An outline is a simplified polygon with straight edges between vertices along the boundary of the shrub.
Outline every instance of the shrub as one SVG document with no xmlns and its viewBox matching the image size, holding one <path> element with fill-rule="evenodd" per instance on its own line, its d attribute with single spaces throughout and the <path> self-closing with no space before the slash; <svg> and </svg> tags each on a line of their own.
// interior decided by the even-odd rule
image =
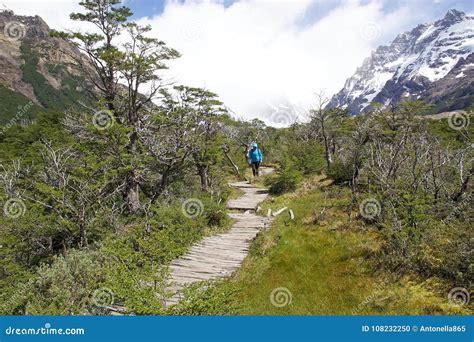
<svg viewBox="0 0 474 342">
<path fill-rule="evenodd" d="M 301 174 L 297 171 L 287 169 L 275 177 L 270 178 L 266 181 L 266 185 L 271 187 L 269 189 L 270 194 L 277 195 L 296 190 L 297 186 L 302 180 Z"/>
<path fill-rule="evenodd" d="M 215 202 L 212 198 L 203 198 L 202 203 L 203 201 L 204 208 L 203 215 L 206 220 L 205 224 L 209 227 L 224 227 L 229 223 L 230 219 L 228 218 L 225 206 L 225 201 L 223 201 L 219 204 Z"/>
<path fill-rule="evenodd" d="M 95 303 L 93 298 L 96 291 L 101 289 L 102 285 L 105 280 L 105 274 L 103 267 L 105 258 L 98 251 L 80 250 L 71 250 L 64 256 L 55 257 L 53 263 L 50 265 L 43 264 L 38 270 L 36 278 L 29 285 L 28 303 L 24 314 L 59 315 L 81 314 L 85 312 L 95 312 L 99 307 Z"/>
<path fill-rule="evenodd" d="M 469 262 L 465 262 L 472 257 L 472 249 L 470 245 L 472 242 L 469 238 L 468 233 L 463 225 L 454 221 L 448 225 L 446 225 L 436 220 L 427 219 L 419 224 L 416 228 L 408 227 L 397 230 L 391 228 L 387 228 L 382 231 L 385 238 L 382 246 L 381 253 L 378 257 L 381 262 L 390 268 L 394 268 L 398 265 L 404 265 L 404 268 L 416 272 L 425 278 L 438 277 L 450 280 L 458 284 L 467 284 L 472 277 L 472 269 L 469 269 Z"/>
<path fill-rule="evenodd" d="M 336 161 L 331 164 L 331 165 L 327 172 L 329 177 L 336 183 L 334 184 L 342 184 L 351 181 L 353 176 L 353 167 L 344 163 L 341 161 Z"/>
<path fill-rule="evenodd" d="M 170 308 L 169 314 L 178 315 L 223 315 L 236 314 L 237 310 L 235 296 L 237 293 L 237 289 L 231 284 L 220 281 L 208 281 L 206 282 L 200 282 L 189 285 L 184 289 L 184 298 L 175 306 Z"/>
<path fill-rule="evenodd" d="M 323 156 L 322 145 L 315 141 L 310 141 L 306 142 L 302 141 L 297 144 L 293 144 L 290 146 L 291 150 L 289 152 L 293 163 L 296 168 L 304 174 L 319 173 L 324 169 L 325 162 Z"/>
<path fill-rule="evenodd" d="M 469 263 L 473 256 L 472 245 L 473 240 L 463 224 L 454 221 L 448 225 L 440 224 L 439 222 L 425 223 L 425 231 L 420 245 L 417 249 L 418 253 L 415 254 L 417 258 L 416 262 L 419 265 L 420 273 L 426 272 L 428 277 L 434 275 L 452 280 L 459 284 L 468 284 L 472 277 L 472 264 Z"/>
</svg>

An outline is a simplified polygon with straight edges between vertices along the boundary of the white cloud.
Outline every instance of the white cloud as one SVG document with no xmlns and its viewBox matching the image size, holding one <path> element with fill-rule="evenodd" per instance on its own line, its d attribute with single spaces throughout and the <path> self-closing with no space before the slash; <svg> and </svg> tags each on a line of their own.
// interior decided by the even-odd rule
<svg viewBox="0 0 474 342">
<path fill-rule="evenodd" d="M 341 89 L 345 81 L 378 44 L 381 39 L 393 39 L 402 25 L 413 18 L 403 9 L 386 16 L 377 0 L 363 6 L 356 1 L 347 1 L 314 23 L 303 25 L 301 23 L 306 11 L 319 11 L 318 5 L 310 1 L 279 2 L 243 1 L 225 8 L 221 2 L 185 2 L 169 1 L 163 13 L 151 19 L 143 18 L 138 22 L 153 25 L 152 33 L 180 51 L 183 56 L 170 64 L 168 76 L 181 83 L 204 87 L 218 93 L 223 101 L 240 116 L 248 119 L 256 117 L 270 121 L 275 120 L 274 114 L 281 122 L 281 115 L 271 111 L 271 107 L 277 107 L 282 103 L 300 108 L 308 108 L 312 105 L 314 91 L 323 89 L 330 95 Z"/>
<path fill-rule="evenodd" d="M 240 116 L 249 119 L 256 117 L 269 121 L 284 122 L 280 107 L 293 117 L 295 110 L 290 107 L 307 109 L 312 105 L 314 91 L 324 89 L 329 96 L 341 89 L 346 78 L 350 77 L 371 51 L 381 43 L 388 43 L 399 33 L 427 19 L 430 11 L 415 11 L 406 5 L 388 14 L 384 13 L 381 0 L 366 1 L 362 4 L 355 0 L 346 0 L 329 12 L 323 12 L 330 0 L 311 0 L 270 2 L 260 1 L 241 1 L 225 7 L 222 0 L 194 1 L 173 1 L 166 2 L 164 12 L 152 18 L 141 18 L 139 23 L 153 25 L 152 34 L 178 50 L 184 56 L 169 63 L 170 70 L 166 71 L 166 77 L 182 84 L 204 87 L 218 94 L 225 104 Z M 80 9 L 76 1 L 68 0 L 38 1 L 6 1 L 5 4 L 19 14 L 39 14 L 52 28 L 63 29 L 85 26 L 69 20 L 69 13 Z M 315 10 L 319 20 L 307 23 Z"/>
<path fill-rule="evenodd" d="M 71 12 L 79 12 L 82 8 L 77 0 L 5 0 L 0 0 L 0 3 L 5 5 L 9 9 L 14 11 L 18 15 L 38 15 L 51 27 L 60 30 L 85 28 L 85 25 L 68 19 Z"/>
</svg>

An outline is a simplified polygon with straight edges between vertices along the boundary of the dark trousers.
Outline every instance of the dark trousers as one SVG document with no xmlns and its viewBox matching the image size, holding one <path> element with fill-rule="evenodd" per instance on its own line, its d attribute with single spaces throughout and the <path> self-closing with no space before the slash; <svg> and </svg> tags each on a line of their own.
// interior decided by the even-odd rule
<svg viewBox="0 0 474 342">
<path fill-rule="evenodd" d="M 258 161 L 256 162 L 252 162 L 251 166 L 252 166 L 253 177 L 254 176 L 259 176 L 259 168 L 260 162 Z"/>
</svg>

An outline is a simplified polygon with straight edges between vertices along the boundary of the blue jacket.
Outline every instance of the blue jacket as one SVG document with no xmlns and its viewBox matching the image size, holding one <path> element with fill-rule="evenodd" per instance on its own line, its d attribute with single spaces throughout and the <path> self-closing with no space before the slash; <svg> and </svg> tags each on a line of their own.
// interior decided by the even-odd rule
<svg viewBox="0 0 474 342">
<path fill-rule="evenodd" d="M 256 144 L 252 147 L 252 148 L 248 153 L 248 163 L 251 164 L 255 162 L 262 162 L 263 158 L 262 152 L 260 150 Z"/>
</svg>

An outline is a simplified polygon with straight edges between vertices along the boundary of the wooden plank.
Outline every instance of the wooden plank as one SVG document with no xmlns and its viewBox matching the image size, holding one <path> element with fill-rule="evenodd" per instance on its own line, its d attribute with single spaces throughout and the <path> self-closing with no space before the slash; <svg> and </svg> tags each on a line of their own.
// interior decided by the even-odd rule
<svg viewBox="0 0 474 342">
<path fill-rule="evenodd" d="M 241 189 L 244 193 L 240 198 L 228 201 L 227 208 L 233 210 L 246 210 L 245 213 L 229 212 L 229 217 L 236 220 L 228 232 L 204 238 L 189 250 L 186 254 L 170 263 L 171 272 L 169 292 L 174 293 L 172 298 L 168 299 L 166 305 L 173 305 L 178 303 L 181 298 L 181 292 L 184 285 L 199 281 L 222 278 L 229 276 L 240 267 L 248 252 L 251 242 L 257 235 L 264 228 L 271 222 L 271 218 L 255 215 L 255 210 L 260 202 L 268 196 L 267 191 L 256 187 L 246 182 L 237 182 L 228 184 L 232 187 Z"/>
</svg>

